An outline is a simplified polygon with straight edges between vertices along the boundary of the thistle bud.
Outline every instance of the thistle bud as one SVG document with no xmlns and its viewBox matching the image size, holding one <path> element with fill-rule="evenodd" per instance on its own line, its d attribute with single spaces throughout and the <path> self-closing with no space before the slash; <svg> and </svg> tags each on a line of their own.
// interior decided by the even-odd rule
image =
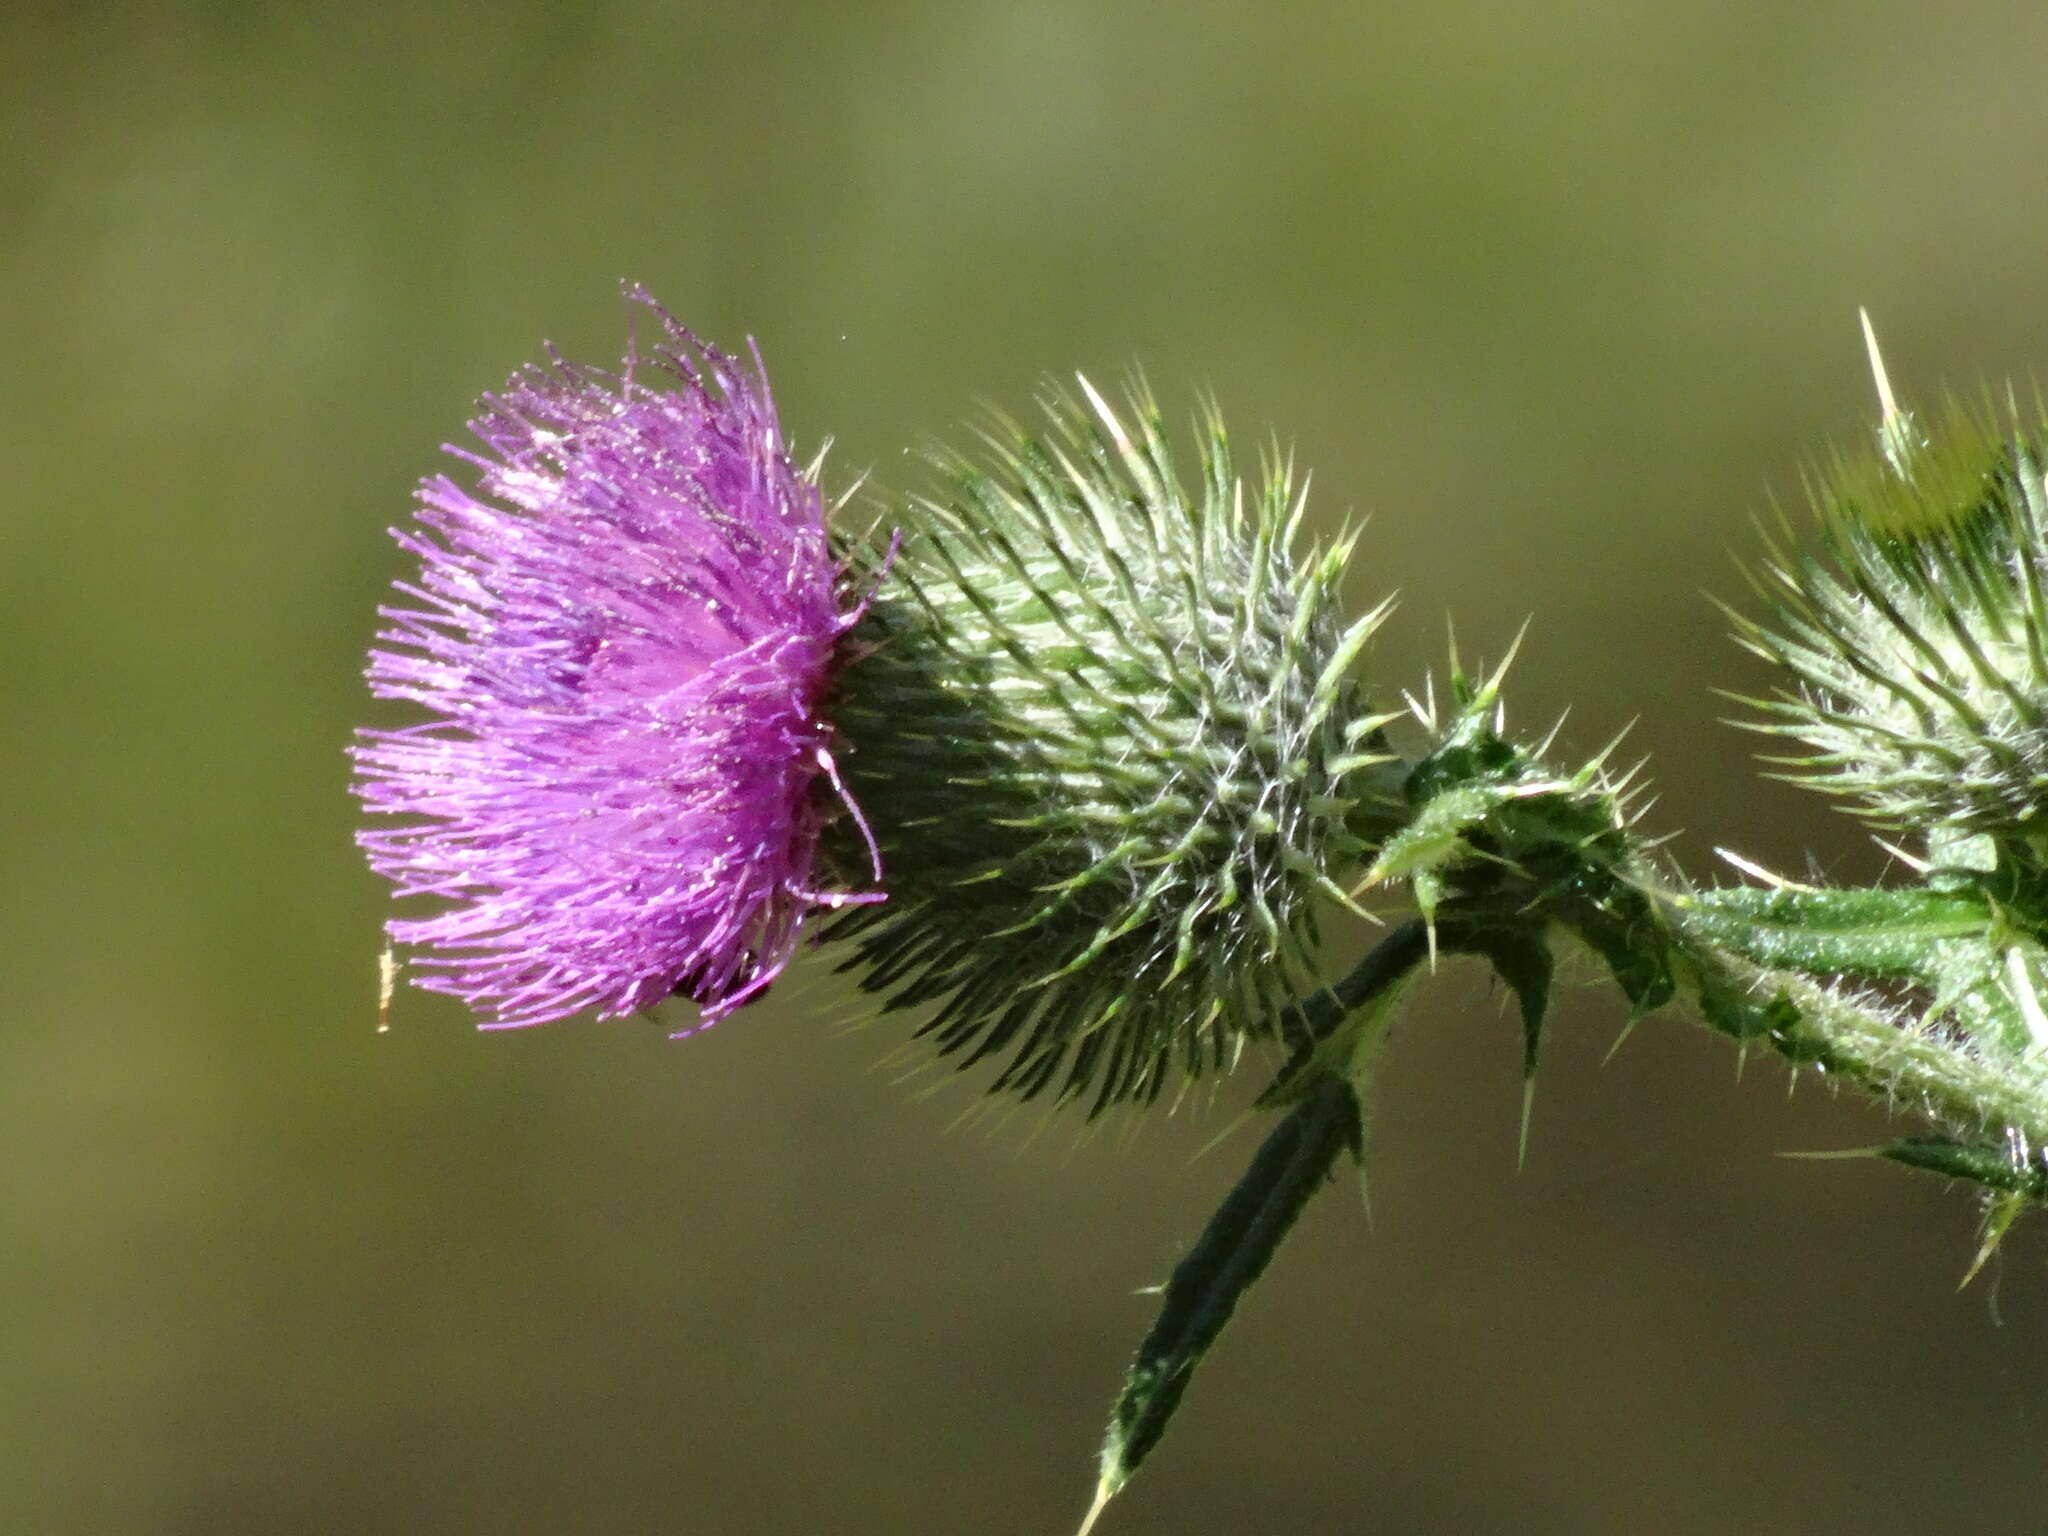
<svg viewBox="0 0 2048 1536">
<path fill-rule="evenodd" d="M 1082 380 L 1086 403 L 1060 392 L 1044 400 L 1050 430 L 1037 437 L 1001 420 L 982 432 L 986 462 L 939 453 L 944 492 L 906 507 L 895 550 L 865 553 L 877 582 L 833 702 L 848 790 L 866 811 L 887 877 L 887 904 L 840 914 L 827 936 L 850 939 L 861 986 L 897 1008 L 936 1004 L 922 1032 L 961 1064 L 1001 1058 L 996 1086 L 1024 1095 L 1092 1096 L 1092 1113 L 1232 1063 L 1245 1041 L 1277 1031 L 1284 1008 L 1313 980 L 1319 906 L 1348 900 L 1338 880 L 1363 860 L 1394 802 L 1378 717 L 1366 714 L 1352 666 L 1386 608 L 1344 626 L 1336 601 L 1352 538 L 1294 554 L 1304 504 L 1279 461 L 1248 492 L 1213 410 L 1201 422 L 1199 480 L 1192 494 L 1178 479 L 1155 404 L 1140 385 L 1128 397 L 1135 431 Z M 850 824 L 839 828 L 840 856 L 850 870 L 870 863 Z"/>
<path fill-rule="evenodd" d="M 1887 408 L 1877 447 L 1862 456 L 1838 457 L 1811 483 L 1822 527 L 1819 551 L 1791 553 L 1778 543 L 1754 581 L 1774 610 L 1762 624 L 1738 618 L 1743 643 L 1791 672 L 1797 684 L 1766 703 L 1758 728 L 1796 738 L 1812 752 L 1781 760 L 1795 777 L 1854 799 L 1858 812 L 1881 826 L 1923 831 L 1943 843 L 1987 834 L 2032 841 L 2048 794 L 2048 489 L 2044 489 L 2039 429 L 1951 403 L 1927 434 L 1891 404 L 1879 373 Z"/>
</svg>

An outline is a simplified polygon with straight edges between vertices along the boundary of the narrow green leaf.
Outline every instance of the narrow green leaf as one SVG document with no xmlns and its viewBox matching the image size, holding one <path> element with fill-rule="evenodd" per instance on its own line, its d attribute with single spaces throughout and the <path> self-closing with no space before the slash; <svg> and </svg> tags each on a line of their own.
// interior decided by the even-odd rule
<svg viewBox="0 0 2048 1536">
<path fill-rule="evenodd" d="M 1101 1458 L 1098 1490 L 1084 1533 L 1108 1500 L 1120 1490 L 1163 1436 L 1194 1370 L 1225 1326 L 1242 1296 L 1262 1274 L 1311 1195 L 1325 1182 L 1340 1151 L 1361 1152 L 1363 1139 L 1362 1111 L 1349 1081 L 1330 1075 L 1282 1121 L 1261 1147 L 1244 1177 L 1226 1198 L 1166 1286 L 1160 1314 L 1139 1349 L 1115 1405 Z"/>
<path fill-rule="evenodd" d="M 1944 1136 L 1928 1135 L 1907 1138 L 1878 1150 L 1881 1157 L 1915 1168 L 1974 1182 L 1992 1189 L 2037 1200 L 2048 1194 L 2048 1181 L 2040 1169 L 2017 1165 L 2003 1148 L 1962 1143 Z"/>
<path fill-rule="evenodd" d="M 1542 1029 L 1555 965 L 1540 924 L 1510 929 L 1496 930 L 1469 940 L 1469 945 L 1487 958 L 1503 982 L 1514 992 L 1520 1009 L 1524 1030 L 1524 1076 L 1534 1076 Z"/>
<path fill-rule="evenodd" d="M 1639 1019 L 1669 1001 L 1676 990 L 1668 943 L 1641 898 L 1632 894 L 1629 900 L 1614 897 L 1615 907 L 1585 906 L 1573 912 L 1570 925 L 1577 935 L 1602 957 Z"/>
<path fill-rule="evenodd" d="M 1689 896 L 1685 905 L 1711 939 L 1757 964 L 1818 974 L 1851 974 L 1874 978 L 1924 976 L 1931 944 L 1983 935 L 1993 921 L 1993 914 L 1981 895 L 1940 893 L 1919 889 L 1832 889 L 1729 887 Z"/>
</svg>

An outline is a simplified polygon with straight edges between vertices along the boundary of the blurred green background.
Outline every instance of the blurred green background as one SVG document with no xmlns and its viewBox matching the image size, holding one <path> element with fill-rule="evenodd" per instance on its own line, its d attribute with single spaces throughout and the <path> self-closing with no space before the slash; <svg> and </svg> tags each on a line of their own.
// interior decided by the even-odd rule
<svg viewBox="0 0 2048 1536">
<path fill-rule="evenodd" d="M 1761 783 L 1712 686 L 1759 684 L 1701 591 L 1735 594 L 1751 514 L 1796 490 L 1801 454 L 1872 420 L 1854 307 L 1872 306 L 1903 391 L 2028 374 L 2048 353 L 2048 13 L 2033 5 L 1022 4 L 261 6 L 10 6 L 0 24 L 0 406 L 5 1008 L 0 1021 L 0 1530 L 32 1532 L 1063 1532 L 1086 1504 L 1100 1419 L 1166 1270 L 1256 1144 L 1248 1132 L 1201 1156 L 1231 1108 L 1083 1134 L 1065 1119 L 960 1127 L 968 1086 L 922 1095 L 887 1066 L 903 1025 L 848 1032 L 829 969 L 688 1044 L 637 1021 L 483 1037 L 446 1001 L 404 993 L 390 1035 L 373 1029 L 381 889 L 354 854 L 343 745 L 366 709 L 360 658 L 400 557 L 384 535 L 476 396 L 553 338 L 574 355 L 616 357 L 630 275 L 715 339 L 759 338 L 798 443 L 836 436 L 836 471 L 910 484 L 903 448 L 1058 371 L 1145 365 L 1170 400 L 1211 384 L 1244 440 L 1277 430 L 1313 469 L 1320 516 L 1371 515 L 1355 595 L 1404 594 L 1372 665 L 1394 688 L 1441 661 L 1447 612 L 1466 655 L 1496 656 L 1533 614 L 1511 698 L 1532 732 L 1571 705 L 1561 751 L 1590 752 L 1633 718 L 1683 864 L 1705 877 L 1718 843 L 1781 867 L 1863 877 L 1879 867 L 1859 832 L 1814 797 Z M 1682 1022 L 1651 1021 L 1603 1068 L 1621 1015 L 1589 984 L 1558 1017 L 1526 1171 L 1514 1172 L 1518 1037 L 1480 977 L 1456 971 L 1409 1016 L 1380 1096 L 1370 1228 L 1349 1192 L 1324 1197 L 1197 1382 L 1174 1435 L 1105 1522 L 1107 1533 L 2041 1530 L 2048 1245 L 2022 1230 L 1990 1278 L 1957 1295 L 1975 1214 L 1968 1198 L 1896 1169 L 1772 1156 L 1878 1140 L 1881 1118 L 1734 1053 Z"/>
</svg>

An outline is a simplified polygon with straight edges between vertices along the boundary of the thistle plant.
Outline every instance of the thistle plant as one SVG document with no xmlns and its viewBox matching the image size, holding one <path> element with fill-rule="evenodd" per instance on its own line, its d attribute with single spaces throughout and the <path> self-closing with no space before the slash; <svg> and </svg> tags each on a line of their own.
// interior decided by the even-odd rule
<svg viewBox="0 0 2048 1536">
<path fill-rule="evenodd" d="M 1366 653 L 1388 605 L 1346 617 L 1340 591 L 1357 539 L 1308 540 L 1302 491 L 1277 451 L 1246 481 L 1214 408 L 1199 413 L 1190 473 L 1142 383 L 1117 407 L 1089 386 L 1046 392 L 1036 428 L 992 419 L 972 452 L 936 451 L 926 491 L 882 498 L 869 527 L 829 526 L 816 472 L 791 458 L 762 375 L 696 339 L 638 290 L 664 341 L 611 373 L 561 362 L 522 373 L 478 411 L 475 491 L 432 477 L 400 546 L 419 562 L 370 657 L 370 686 L 425 717 L 361 734 L 355 753 L 369 860 L 419 912 L 390 922 L 420 984 L 464 998 L 489 1026 L 634 1012 L 681 995 L 712 1023 L 763 991 L 810 933 L 886 1014 L 907 1013 L 937 1060 L 989 1064 L 988 1088 L 1094 1114 L 1137 1111 L 1256 1059 L 1272 1073 L 1255 1103 L 1273 1122 L 1247 1170 L 1173 1272 L 1113 1409 L 1088 1526 L 1161 1440 L 1196 1368 L 1310 1199 L 1344 1158 L 1364 1158 L 1374 1064 L 1391 1021 L 1445 956 L 1487 964 L 1518 1003 L 1520 1062 L 1533 1083 L 1559 959 L 1583 951 L 1640 1016 L 1674 1014 L 1866 1092 L 1902 1123 L 1878 1155 L 1976 1187 L 1985 1206 L 1979 1265 L 2020 1213 L 2048 1194 L 2048 426 L 2039 407 L 1943 405 L 1923 424 L 1896 402 L 1871 339 L 1881 415 L 1867 450 L 1836 455 L 1809 477 L 1815 530 L 1782 519 L 1752 577 L 1761 610 L 1734 614 L 1740 640 L 1780 670 L 1748 722 L 1783 744 L 1772 767 L 1865 817 L 1906 874 L 1878 886 L 1833 889 L 1778 879 L 1737 857 L 1742 882 L 1703 886 L 1670 865 L 1607 754 L 1565 765 L 1509 728 L 1505 668 L 1403 693 L 1372 681 Z M 1381 923 L 1380 939 L 1348 974 L 1330 974 L 1322 931 L 1344 912 Z"/>
</svg>

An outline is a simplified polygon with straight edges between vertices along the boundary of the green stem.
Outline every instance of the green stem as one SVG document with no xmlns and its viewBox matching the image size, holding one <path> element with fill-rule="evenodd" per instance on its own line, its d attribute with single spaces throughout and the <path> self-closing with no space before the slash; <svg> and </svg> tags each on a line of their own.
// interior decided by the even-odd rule
<svg viewBox="0 0 2048 1536">
<path fill-rule="evenodd" d="M 1728 948 L 1723 924 L 1703 919 L 1690 899 L 1653 891 L 1679 950 L 1699 972 L 1704 984 L 1748 1000 L 1769 1025 L 1758 1032 L 1772 1047 L 1795 1062 L 1812 1063 L 1858 1084 L 1889 1105 L 1913 1108 L 1947 1129 L 2005 1146 L 2017 1161 L 2027 1161 L 2048 1149 L 2048 1052 L 1997 1056 L 1932 1022 L 1903 1020 L 1796 972 L 1759 965 Z"/>
<path fill-rule="evenodd" d="M 1327 1055 L 1325 1048 L 1342 1027 L 1366 1006 L 1401 983 L 1429 954 L 1429 926 L 1420 919 L 1410 919 L 1394 927 L 1345 977 L 1302 1000 L 1282 1018 L 1282 1037 L 1293 1044 L 1293 1053 L 1259 1102 L 1267 1107 L 1285 1101 L 1313 1059 Z"/>
</svg>

